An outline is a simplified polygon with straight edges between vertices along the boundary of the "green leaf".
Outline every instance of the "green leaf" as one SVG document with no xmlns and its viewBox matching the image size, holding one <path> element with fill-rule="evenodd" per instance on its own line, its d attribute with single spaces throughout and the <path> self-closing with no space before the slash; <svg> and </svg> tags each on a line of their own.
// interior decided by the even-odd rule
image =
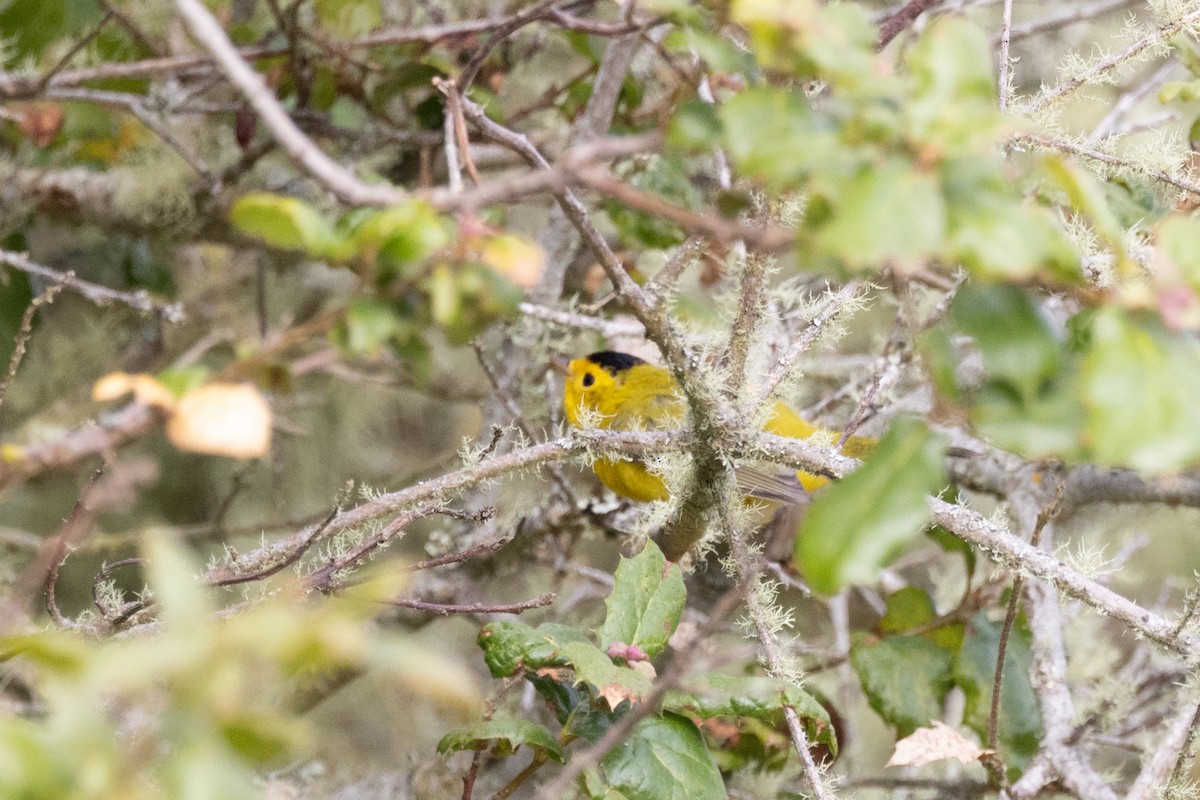
<svg viewBox="0 0 1200 800">
<path fill-rule="evenodd" d="M 241 196 L 231 207 L 230 216 L 232 223 L 243 232 L 275 248 L 304 252 L 313 256 L 337 260 L 345 255 L 345 243 L 318 211 L 297 198 L 260 193 Z"/>
<path fill-rule="evenodd" d="M 1174 101 L 1191 102 L 1200 98 L 1200 81 L 1192 80 L 1190 81 L 1169 81 L 1163 84 L 1159 90 L 1157 96 L 1158 101 L 1164 105 Z"/>
<path fill-rule="evenodd" d="M 1078 375 L 1073 363 L 1033 398 L 1021 398 L 1010 387 L 998 384 L 986 384 L 976 398 L 969 417 L 979 432 L 999 446 L 1033 458 L 1052 456 L 1075 459 L 1081 455 L 1081 427 L 1085 414 L 1078 396 Z"/>
<path fill-rule="evenodd" d="M 527 673 L 526 678 L 540 695 L 551 704 L 558 722 L 563 726 L 559 739 L 565 743 L 580 737 L 595 742 L 607 731 L 620 715 L 606 709 L 595 697 L 590 686 L 585 684 L 577 686 L 568 679 L 562 679 L 561 673 L 570 675 L 567 670 L 547 670 L 540 673 Z"/>
<path fill-rule="evenodd" d="M 652 681 L 648 676 L 629 667 L 618 665 L 604 652 L 588 642 L 577 641 L 565 644 L 562 649 L 563 654 L 576 674 L 576 683 L 585 682 L 596 688 L 597 694 L 607 702 L 609 709 L 615 710 L 624 703 L 636 704 L 652 691 Z"/>
<path fill-rule="evenodd" d="M 638 647 L 652 658 L 664 649 L 679 620 L 686 601 L 686 591 L 680 567 L 667 561 L 654 541 L 648 541 L 643 551 L 635 558 L 622 558 L 616 571 L 613 590 L 606 600 L 607 616 L 602 626 L 597 632 L 602 648 L 607 649 L 611 644 L 620 643 Z"/>
<path fill-rule="evenodd" d="M 628 737 L 602 760 L 606 781 L 629 800 L 725 800 L 727 796 L 723 781 L 701 735 L 692 722 L 676 714 L 666 713 L 659 717 L 650 717 L 639 722 Z"/>
<path fill-rule="evenodd" d="M 486 747 L 491 748 L 494 754 L 502 757 L 512 755 L 522 744 L 560 763 L 564 762 L 562 747 L 547 729 L 535 723 L 520 719 L 492 719 L 454 730 L 442 737 L 437 746 L 438 753 L 467 750 L 478 750 Z"/>
<path fill-rule="evenodd" d="M 454 269 L 439 263 L 420 285 L 429 295 L 431 315 L 451 344 L 466 344 L 492 322 L 515 314 L 523 297 L 521 290 L 494 269 L 478 263 L 467 262 Z"/>
<path fill-rule="evenodd" d="M 1157 240 L 1160 252 L 1165 253 L 1178 269 L 1179 275 L 1192 289 L 1200 289 L 1200 219 L 1173 215 L 1164 220 L 1159 226 Z"/>
<path fill-rule="evenodd" d="M 1010 767 L 1022 768 L 1037 751 L 1041 735 L 1041 720 L 1039 708 L 1029 680 L 1029 670 L 1032 659 L 1029 632 L 1017 623 L 1011 630 L 1006 649 L 1001 694 L 998 736 L 1001 754 Z M 981 737 L 986 737 L 1002 621 L 989 621 L 986 611 L 979 611 L 969 622 L 965 639 L 954 665 L 954 681 L 963 688 L 966 698 L 964 722 Z"/>
<path fill-rule="evenodd" d="M 693 210 L 701 205 L 701 198 L 692 185 L 683 160 L 677 156 L 657 156 L 617 170 L 619 177 L 636 189 L 665 198 L 669 203 Z M 603 203 L 604 209 L 615 227 L 626 240 L 651 248 L 664 249 L 680 243 L 686 238 L 686 233 L 675 223 L 653 214 L 635 210 L 621 202 L 610 200 Z"/>
<path fill-rule="evenodd" d="M 222 721 L 220 725 L 220 733 L 230 747 L 244 758 L 252 762 L 263 763 L 269 761 L 289 752 L 297 743 L 297 736 L 283 719 L 260 713 L 241 713 L 231 719 Z"/>
<path fill-rule="evenodd" d="M 1019 287 L 1008 285 L 985 285 L 969 284 L 961 287 L 951 306 L 950 317 L 955 326 L 973 339 L 982 356 L 988 380 L 1002 382 L 1013 388 L 1023 400 L 1031 400 L 1038 394 L 1044 382 L 1057 374 L 1063 363 L 1063 346 L 1038 310 L 1029 294 Z"/>
<path fill-rule="evenodd" d="M 420 264 L 449 243 L 451 236 L 448 225 L 431 206 L 421 200 L 414 200 L 382 210 L 362 212 L 350 217 L 348 239 L 350 248 L 361 263 L 377 263 L 385 280 L 405 274 L 408 267 Z"/>
<path fill-rule="evenodd" d="M 950 309 L 950 321 L 956 330 L 969 336 L 982 359 L 985 371 L 982 381 L 968 398 L 957 386 L 954 371 L 960 357 L 944 334 L 931 333 L 922 340 L 925 354 L 930 360 L 939 389 L 958 403 L 967 402 L 972 424 L 984 435 L 1001 446 L 1031 457 L 1057 456 L 1076 459 L 1080 454 L 1082 424 L 1085 414 L 1079 397 L 1077 360 L 1072 342 L 1052 330 L 1027 291 L 1011 285 L 969 285 L 963 286 Z"/>
<path fill-rule="evenodd" d="M 370 296 L 359 296 L 353 300 L 347 310 L 342 330 L 343 336 L 343 344 L 348 352 L 358 357 L 378 358 L 398 334 L 405 332 L 407 328 L 400 319 L 394 305 Z"/>
<path fill-rule="evenodd" d="M 1093 317 L 1089 350 L 1083 359 L 1083 396 L 1087 409 L 1086 429 L 1089 448 L 1095 459 L 1105 464 L 1125 464 L 1141 470 L 1160 472 L 1173 471 L 1195 462 L 1200 456 L 1200 378 L 1200 346 L 1193 337 L 1172 334 L 1152 320 L 1138 326 L 1125 312 L 1116 308 L 1102 308 Z"/>
<path fill-rule="evenodd" d="M 563 647 L 570 642 L 580 642 L 590 644 L 585 634 L 567 626 L 553 623 L 544 623 L 536 629 L 519 622 L 502 621 L 490 623 L 482 628 L 477 639 L 478 644 L 484 652 L 484 659 L 493 677 L 509 677 L 527 669 L 531 670 L 549 666 L 566 666 L 569 662 L 563 654 Z"/>
<path fill-rule="evenodd" d="M 839 144 L 832 130 L 822 130 L 803 96 L 795 92 L 767 87 L 755 87 L 740 93 L 723 103 L 717 113 L 724 130 L 724 143 L 730 157 L 741 173 L 763 179 L 771 186 L 784 187 L 799 182 L 818 166 L 836 158 Z"/>
<path fill-rule="evenodd" d="M 836 735 L 831 723 L 828 711 L 808 692 L 792 683 L 771 677 L 732 676 L 719 673 L 706 673 L 688 678 L 686 688 L 669 692 L 662 703 L 664 709 L 706 719 L 717 717 L 748 717 L 776 724 L 783 721 L 785 705 L 794 708 L 804 723 L 810 742 L 826 744 L 835 754 L 837 749 Z"/>
<path fill-rule="evenodd" d="M 832 594 L 848 584 L 873 582 L 880 570 L 904 545 L 921 533 L 927 520 L 926 495 L 940 491 L 946 483 L 943 462 L 945 445 L 918 420 L 896 420 L 861 468 L 826 488 L 813 502 L 798 533 L 794 558 L 814 590 Z"/>
<path fill-rule="evenodd" d="M 971 155 L 944 161 L 941 172 L 948 217 L 950 258 L 960 261 L 972 272 L 984 276 L 1008 279 L 1028 279 L 1044 271 L 1064 282 L 1078 282 L 1081 276 L 1078 257 L 1046 209 L 1023 201 L 1012 189 L 998 161 Z"/>
<path fill-rule="evenodd" d="M 804 70 L 809 60 L 818 74 L 835 85 L 850 88 L 859 88 L 879 77 L 874 65 L 877 34 L 866 9 L 858 4 L 848 3 L 832 3 L 819 6 L 814 25 L 809 26 L 803 38 L 804 56 L 800 66 Z"/>
<path fill-rule="evenodd" d="M 932 152 L 941 155 L 976 155 L 993 140 L 1001 119 L 995 105 L 996 82 L 992 74 L 991 44 L 981 29 L 959 17 L 948 16 L 935 20 L 904 56 L 912 85 L 912 96 L 903 109 L 910 137 Z"/>
<path fill-rule="evenodd" d="M 820 209 L 820 213 L 806 217 L 805 224 L 812 229 L 812 243 L 820 250 L 857 269 L 877 269 L 889 261 L 913 264 L 938 253 L 943 246 L 946 235 L 947 214 L 938 178 L 903 159 L 889 158 L 881 163 L 866 164 L 848 178 L 821 189 L 822 200 L 829 207 Z"/>
<path fill-rule="evenodd" d="M 924 589 L 916 586 L 907 586 L 889 595 L 886 601 L 886 611 L 876 627 L 881 634 L 906 634 L 921 626 L 934 621 L 937 617 L 936 611 L 932 598 Z M 960 623 L 948 623 L 939 625 L 920 634 L 920 636 L 949 651 L 955 652 L 961 644 L 964 626 Z"/>
<path fill-rule="evenodd" d="M 925 590 L 916 586 L 907 586 L 889 595 L 887 599 L 885 612 L 878 624 L 878 630 L 883 633 L 904 633 L 935 618 L 936 614 L 933 600 Z"/>
<path fill-rule="evenodd" d="M 32 0 L 9 0 L 0 5 L 0 29 L 7 31 L 13 53 L 5 56 L 12 61 L 14 55 L 21 57 L 38 57 L 48 55 L 44 52 L 55 39 L 62 37 L 82 38 L 89 26 L 94 25 L 101 15 L 100 6 L 87 0 L 59 0 L 49 3 Z"/>
<path fill-rule="evenodd" d="M 201 572 L 200 568 L 176 540 L 164 536 L 147 535 L 141 542 L 142 553 L 146 559 L 146 577 L 156 603 L 161 610 L 161 618 L 168 628 L 173 628 L 178 631 L 200 629 L 206 625 L 213 609 L 207 588 L 200 583 L 197 577 Z"/>
<path fill-rule="evenodd" d="M 671 121 L 667 133 L 667 142 L 670 147 L 695 150 L 710 150 L 713 140 L 718 140 L 723 134 L 723 125 L 714 104 L 695 99 L 691 99 L 680 104 Z"/>
<path fill-rule="evenodd" d="M 1109 205 L 1104 191 L 1098 179 L 1082 168 L 1057 155 L 1045 155 L 1042 160 L 1043 170 L 1053 183 L 1066 194 L 1068 201 L 1084 219 L 1090 222 L 1096 233 L 1116 256 L 1116 268 L 1119 274 L 1133 273 L 1138 268 L 1127 252 L 1123 231 Z"/>
<path fill-rule="evenodd" d="M 211 377 L 211 372 L 208 368 L 201 366 L 194 366 L 190 367 L 175 367 L 164 370 L 155 376 L 159 382 L 176 398 L 181 398 L 204 385 Z"/>
<path fill-rule="evenodd" d="M 4 662 L 17 656 L 21 656 L 28 661 L 57 673 L 68 674 L 77 674 L 86 666 L 89 653 L 85 642 L 78 637 L 61 631 L 48 630 L 29 633 L 16 634 L 0 637 L 0 662 Z"/>
<path fill-rule="evenodd" d="M 378 26 L 381 22 L 381 13 L 379 0 L 315 0 L 314 7 L 322 24 L 340 38 L 346 38 L 364 35 Z"/>
<path fill-rule="evenodd" d="M 672 27 L 663 39 L 662 45 L 670 51 L 701 59 L 710 69 L 710 74 L 718 73 L 748 77 L 756 73 L 757 65 L 753 54 L 740 47 L 727 36 L 723 35 L 704 20 L 696 19 L 694 24 L 683 24 Z M 699 17 L 699 7 L 684 0 L 655 0 L 648 5 L 658 6 L 661 12 L 669 12 L 678 20 L 687 13 Z M 667 5 L 675 5 L 670 10 Z"/>
<path fill-rule="evenodd" d="M 896 729 L 899 736 L 907 736 L 917 728 L 926 726 L 940 715 L 946 694 L 953 685 L 952 668 L 954 658 L 952 653 L 925 638 L 916 636 L 890 636 L 877 640 L 866 634 L 855 634 L 851 648 L 851 661 L 871 708 Z"/>
<path fill-rule="evenodd" d="M 912 47 L 905 54 L 905 61 L 912 74 L 918 93 L 947 104 L 971 98 L 993 104 L 996 92 L 996 81 L 993 74 L 990 42 L 982 29 L 960 17 L 951 16 L 935 20 Z"/>
</svg>

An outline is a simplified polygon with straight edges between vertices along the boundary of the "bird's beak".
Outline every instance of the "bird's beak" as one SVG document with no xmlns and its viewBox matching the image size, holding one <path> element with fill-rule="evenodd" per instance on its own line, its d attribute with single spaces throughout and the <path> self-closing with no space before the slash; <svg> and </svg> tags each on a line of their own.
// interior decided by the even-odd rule
<svg viewBox="0 0 1200 800">
<path fill-rule="evenodd" d="M 564 375 L 569 374 L 569 363 L 567 359 L 561 355 L 556 354 L 551 357 L 550 362 L 551 367 Z"/>
</svg>

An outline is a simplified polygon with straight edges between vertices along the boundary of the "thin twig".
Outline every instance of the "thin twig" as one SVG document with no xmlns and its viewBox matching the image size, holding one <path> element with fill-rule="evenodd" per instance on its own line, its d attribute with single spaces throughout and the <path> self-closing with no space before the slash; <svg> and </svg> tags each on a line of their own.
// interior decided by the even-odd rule
<svg viewBox="0 0 1200 800">
<path fill-rule="evenodd" d="M 387 28 L 348 40 L 332 43 L 332 47 L 342 52 L 401 44 L 435 45 L 441 42 L 460 40 L 502 28 L 518 15 L 493 19 L 478 19 L 413 27 Z M 129 62 L 108 63 L 71 70 L 63 70 L 52 75 L 49 86 L 69 86 L 118 78 L 146 78 L 166 74 L 179 74 L 213 69 L 214 60 L 210 55 L 195 54 L 152 58 Z M 601 30 L 596 26 L 604 24 L 565 15 L 561 16 L 547 15 L 542 21 L 549 21 L 571 30 L 578 24 L 582 31 L 604 36 L 614 36 L 637 31 L 658 24 L 658 20 L 614 26 Z M 26 99 L 38 95 L 41 73 L 0 73 L 0 99 Z M 289 53 L 290 44 L 246 47 L 238 49 L 236 53 L 248 61 L 284 56 Z"/>
<path fill-rule="evenodd" d="M 648 295 L 655 301 L 663 299 L 669 293 L 674 290 L 675 285 L 682 274 L 693 262 L 695 258 L 708 243 L 704 237 L 698 236 L 691 236 L 677 247 L 661 268 L 645 283 L 644 288 Z"/>
<path fill-rule="evenodd" d="M 491 50 L 502 41 L 521 28 L 548 15 L 548 10 L 559 0 L 541 0 L 543 1 L 510 17 L 492 30 L 486 42 L 476 49 L 459 75 L 457 81 L 464 91 L 468 91 Z"/>
<path fill-rule="evenodd" d="M 832 800 L 832 795 L 826 786 L 820 770 L 811 753 L 811 743 L 795 709 L 791 706 L 784 706 L 785 719 L 793 746 L 799 758 L 803 772 L 817 800 Z M 764 653 L 767 665 L 772 675 L 782 677 L 782 660 L 774 635 L 765 619 L 766 612 L 755 592 L 752 590 L 747 593 L 747 604 L 751 620 Z"/>
<path fill-rule="evenodd" d="M 531 440 L 535 438 L 534 432 L 525 421 L 525 417 L 515 399 L 503 384 L 499 376 L 491 366 L 478 341 L 473 340 L 471 344 L 476 356 L 476 359 L 497 397 L 512 416 L 514 422 L 525 436 Z M 547 465 L 547 471 L 552 481 L 570 505 L 574 507 L 578 506 L 578 501 L 568 482 L 555 465 Z"/>
<path fill-rule="evenodd" d="M 415 520 L 432 513 L 440 504 L 436 500 L 413 508 L 408 514 L 402 514 L 375 534 L 369 537 L 343 554 L 329 561 L 308 575 L 305 581 L 308 588 L 320 591 L 329 591 L 335 588 L 334 581 L 339 574 L 349 572 L 365 561 L 368 555 L 405 532 L 409 524 Z"/>
<path fill-rule="evenodd" d="M 1010 72 L 1012 65 L 1010 55 L 1010 47 L 1012 23 L 1013 0 L 1003 0 L 1002 28 L 999 51 L 998 106 L 1001 113 L 1006 112 L 1010 94 Z"/>
<path fill-rule="evenodd" d="M 151 54 L 157 56 L 161 55 L 159 48 L 150 40 L 146 33 L 142 30 L 110 0 L 97 0 L 98 4 L 131 36 L 138 45 Z"/>
<path fill-rule="evenodd" d="M 37 86 L 38 93 L 44 89 L 53 79 L 75 56 L 92 42 L 99 35 L 103 28 L 114 16 L 111 12 L 106 11 L 104 15 L 89 30 L 84 36 L 80 37 L 56 63 L 39 78 Z"/>
<path fill-rule="evenodd" d="M 767 283 L 766 260 L 756 257 L 743 258 L 737 308 L 730 329 L 725 351 L 728 376 L 726 388 L 730 396 L 736 398 L 740 396 L 747 376 L 746 371 L 752 340 L 760 325 L 766 301 L 765 294 Z"/>
<path fill-rule="evenodd" d="M 473 558 L 478 555 L 497 552 L 512 539 L 512 535 L 508 534 L 494 539 L 485 541 L 472 546 L 467 549 L 407 565 L 405 569 L 411 571 L 425 570 L 457 563 Z"/>
<path fill-rule="evenodd" d="M 442 81 L 448 85 L 447 97 L 449 110 L 453 121 L 452 127 L 458 150 L 462 157 L 463 164 L 474 185 L 478 187 L 482 184 L 482 180 L 472 158 L 466 124 L 461 109 L 460 94 L 455 81 Z"/>
<path fill-rule="evenodd" d="M 56 593 L 57 581 L 61 565 L 64 563 L 69 547 L 90 529 L 93 517 L 93 509 L 90 504 L 92 493 L 104 473 L 106 464 L 102 463 L 92 474 L 82 491 L 70 515 L 56 534 L 45 543 L 49 549 L 49 561 L 46 567 L 45 582 L 45 594 L 47 610 L 53 620 L 62 627 L 76 627 L 75 623 L 64 616 L 58 607 Z M 41 552 L 38 558 L 32 568 L 40 570 Z"/>
<path fill-rule="evenodd" d="M 467 772 L 463 778 L 463 792 L 461 796 L 461 800 L 472 800 L 473 791 L 484 752 L 482 748 L 476 750 L 472 759 L 471 765 Z"/>
<path fill-rule="evenodd" d="M 171 323 L 182 321 L 184 317 L 182 306 L 177 303 L 163 303 L 155 300 L 144 290 L 122 291 L 92 283 L 76 277 L 74 271 L 64 273 L 49 267 L 32 262 L 25 253 L 5 250 L 0 250 L 0 264 L 62 286 L 75 292 L 96 305 L 103 306 L 113 303 L 121 303 L 144 313 L 152 313 Z"/>
<path fill-rule="evenodd" d="M 630 207 L 674 222 L 693 233 L 706 235 L 722 241 L 731 242 L 741 240 L 763 252 L 773 252 L 785 249 L 795 242 L 795 231 L 785 226 L 773 225 L 751 225 L 731 220 L 714 213 L 708 214 L 692 211 L 672 204 L 657 195 L 638 189 L 614 177 L 606 171 L 587 169 L 578 171 L 574 176 L 583 184 Z"/>
<path fill-rule="evenodd" d="M 0 406 L 2 406 L 9 388 L 24 357 L 32 331 L 34 316 L 41 307 L 52 302 L 54 298 L 63 288 L 61 282 L 48 287 L 43 293 L 32 299 L 26 308 L 19 324 L 8 366 L 4 375 L 0 382 Z"/>
<path fill-rule="evenodd" d="M 451 604 L 437 603 L 413 599 L 398 598 L 381 602 L 386 605 L 423 611 L 441 616 L 456 614 L 497 614 L 501 613 L 518 614 L 528 610 L 542 607 L 552 604 L 556 597 L 556 593 L 550 592 L 522 602 L 503 604 L 486 604 L 482 603 L 466 604 Z"/>
<path fill-rule="evenodd" d="M 1192 757 L 1192 753 L 1200 734 L 1200 703 L 1198 703 L 1189 725 L 1185 738 L 1179 749 L 1177 757 L 1167 784 L 1167 791 L 1177 785 L 1184 779 L 1187 766 Z"/>
<path fill-rule="evenodd" d="M 583 112 L 571 127 L 569 145 L 573 147 L 585 144 L 606 134 L 610 129 L 622 88 L 642 41 L 641 36 L 624 36 L 608 41 L 592 84 L 592 90 Z M 550 217 L 538 240 L 539 245 L 548 254 L 547 265 L 530 299 L 548 305 L 557 302 L 561 296 L 567 268 L 577 254 L 581 240 L 586 240 L 589 247 L 594 250 L 596 246 L 579 228 L 578 212 L 564 204 L 565 194 L 556 194 L 560 204 L 551 209 Z M 597 254 L 604 264 L 604 256 Z"/>
<path fill-rule="evenodd" d="M 1194 10 L 1171 23 L 1140 39 L 1124 49 L 1099 61 L 1086 70 L 1043 91 L 1019 109 L 1025 115 L 1035 115 L 1053 103 L 1084 85 L 1096 79 L 1147 49 L 1167 41 L 1182 31 L 1189 29 L 1200 21 L 1200 10 Z"/>
<path fill-rule="evenodd" d="M 443 147 L 446 163 L 448 182 L 448 189 L 451 195 L 460 195 L 464 188 L 458 154 L 459 139 L 456 133 L 456 114 L 461 115 L 456 87 L 453 81 L 435 77 L 432 84 L 446 97 L 443 119 Z"/>
<path fill-rule="evenodd" d="M 492 795 L 491 800 L 506 800 L 514 793 L 547 762 L 548 758 L 543 751 L 536 751 L 530 764 L 516 775 L 502 788 Z"/>
<path fill-rule="evenodd" d="M 249 572 L 240 572 L 227 565 L 222 565 L 210 571 L 206 577 L 206 581 L 210 586 L 226 587 L 260 580 L 274 575 L 297 562 L 312 545 L 316 543 L 337 517 L 341 508 L 336 507 L 329 512 L 324 520 L 312 529 L 310 535 L 296 543 L 295 547 L 281 557 Z M 257 551 L 241 560 L 257 563 Z"/>
<path fill-rule="evenodd" d="M 771 399 L 783 381 L 790 373 L 799 359 L 827 329 L 828 325 L 845 310 L 850 300 L 855 297 L 862 285 L 860 281 L 854 279 L 835 292 L 830 294 L 825 302 L 813 315 L 800 335 L 783 356 L 778 359 L 759 391 L 755 405 L 761 406 Z"/>
<path fill-rule="evenodd" d="M 919 16 L 926 11 L 936 6 L 945 0 L 910 0 L 906 4 L 880 25 L 877 49 L 883 49 L 888 44 L 900 33 L 912 25 Z"/>
<path fill-rule="evenodd" d="M 1099 16 L 1139 4 L 1140 0 L 1102 0 L 1092 4 L 1082 3 L 1068 6 L 1064 11 L 1034 20 L 1012 27 L 1010 39 L 1014 41 L 1042 33 L 1057 30 L 1072 24 L 1093 19 Z"/>
<path fill-rule="evenodd" d="M 1046 148 L 1068 153 L 1133 171 L 1161 181 L 1196 196 L 1200 196 L 1200 184 L 1163 171 L 1149 171 L 1136 163 L 1122 159 L 1100 150 L 1041 135 L 1024 134 L 1012 139 L 1013 143 L 1026 142 Z"/>
<path fill-rule="evenodd" d="M 591 330 L 601 333 L 606 339 L 643 336 L 646 331 L 641 324 L 633 320 L 611 320 L 591 315 L 560 310 L 522 301 L 519 307 L 521 314 L 558 325 L 583 330 Z"/>
<path fill-rule="evenodd" d="M 1002 787 L 1007 786 L 1007 771 L 999 755 L 998 743 L 999 721 L 1004 669 L 1009 638 L 1017 615 L 1023 586 L 1023 576 L 1018 573 L 1013 579 L 1010 596 L 997 647 L 997 656 L 987 728 L 987 749 L 994 753 L 984 762 L 995 786 Z M 1049 521 L 1056 513 L 1063 490 L 1063 484 L 1059 483 L 1055 502 L 1040 509 L 1029 543 L 1035 548 L 1039 547 L 1042 532 Z"/>
<path fill-rule="evenodd" d="M 222 71 L 260 117 L 282 147 L 301 168 L 346 203 L 352 205 L 389 205 L 402 202 L 408 197 L 405 192 L 386 184 L 367 184 L 331 159 L 297 127 L 260 75 L 246 62 L 201 0 L 175 0 L 176 6 L 192 34 L 209 52 Z"/>
<path fill-rule="evenodd" d="M 175 135 L 166 122 L 151 112 L 140 95 L 98 89 L 65 87 L 67 88 L 51 88 L 45 92 L 45 96 L 51 99 L 93 103 L 98 105 L 124 109 L 133 114 L 144 126 L 155 134 L 169 147 L 173 150 L 206 182 L 213 182 L 214 173 L 204 160 L 194 153 Z"/>
<path fill-rule="evenodd" d="M 1120 123 L 1139 102 L 1159 88 L 1178 65 L 1177 58 L 1169 58 L 1155 70 L 1149 78 L 1139 78 L 1133 86 L 1123 93 L 1093 130 L 1089 137 L 1091 141 L 1098 142 L 1117 132 Z"/>
<path fill-rule="evenodd" d="M 543 192 L 556 192 L 566 185 L 577 170 L 603 160 L 612 160 L 657 150 L 661 147 L 663 140 L 662 133 L 650 132 L 643 134 L 594 140 L 570 147 L 547 169 L 537 169 L 500 178 L 455 195 L 446 186 L 420 192 L 416 195 L 427 200 L 436 208 L 444 211 L 469 210 L 499 203 L 510 204 L 521 198 Z M 546 302 L 557 301 L 558 294 Z"/>
<path fill-rule="evenodd" d="M 1033 548 L 1026 542 L 999 527 L 978 512 L 930 496 L 926 502 L 932 513 L 932 520 L 961 538 L 999 557 L 1019 565 L 1031 577 L 1046 581 L 1112 619 L 1141 634 L 1167 651 L 1190 658 L 1200 656 L 1200 639 L 1185 632 L 1176 636 L 1174 632 L 1175 624 L 1074 570 L 1044 551 Z"/>
</svg>

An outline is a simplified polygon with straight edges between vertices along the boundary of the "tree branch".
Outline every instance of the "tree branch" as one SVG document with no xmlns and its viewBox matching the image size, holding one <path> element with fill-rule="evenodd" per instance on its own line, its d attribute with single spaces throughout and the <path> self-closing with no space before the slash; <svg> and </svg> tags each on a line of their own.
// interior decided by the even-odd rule
<svg viewBox="0 0 1200 800">
<path fill-rule="evenodd" d="M 244 59 L 200 0 L 175 0 L 176 6 L 192 34 L 209 52 L 221 70 L 259 116 L 288 155 L 307 173 L 349 205 L 386 205 L 400 203 L 409 197 L 406 193 L 389 185 L 368 185 L 331 159 L 297 127 L 259 74 Z"/>
</svg>

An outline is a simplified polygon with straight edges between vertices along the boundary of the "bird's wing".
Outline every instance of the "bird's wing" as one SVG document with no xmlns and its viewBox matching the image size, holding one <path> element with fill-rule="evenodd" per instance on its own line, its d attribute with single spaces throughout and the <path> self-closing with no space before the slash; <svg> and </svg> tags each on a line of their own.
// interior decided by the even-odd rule
<svg viewBox="0 0 1200 800">
<path fill-rule="evenodd" d="M 634 430 L 638 429 L 655 430 L 678 428 L 683 425 L 686 414 L 683 402 L 677 394 L 672 391 L 651 394 L 641 397 L 635 402 L 627 404 L 617 410 L 609 427 L 615 430 Z"/>
<path fill-rule="evenodd" d="M 808 495 L 803 488 L 795 473 L 771 470 L 743 465 L 738 467 L 735 472 L 738 490 L 746 496 L 789 504 L 797 504 L 806 502 Z"/>
</svg>

